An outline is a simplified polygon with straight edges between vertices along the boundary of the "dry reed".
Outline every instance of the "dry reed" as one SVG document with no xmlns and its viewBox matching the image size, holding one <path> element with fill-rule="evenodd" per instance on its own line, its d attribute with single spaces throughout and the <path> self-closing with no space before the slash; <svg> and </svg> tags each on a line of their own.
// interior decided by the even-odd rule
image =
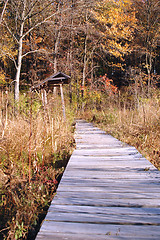
<svg viewBox="0 0 160 240">
<path fill-rule="evenodd" d="M 160 107 L 160 94 L 159 90 L 153 90 L 152 97 L 149 98 L 145 97 L 139 96 L 138 103 L 132 95 L 128 99 L 126 96 L 126 91 L 125 94 L 125 98 L 123 94 L 121 94 L 119 99 L 115 96 L 110 103 L 104 100 L 101 105 L 101 111 L 95 109 L 91 111 L 87 111 L 83 113 L 82 117 L 94 122 L 109 133 L 121 140 L 129 144 L 134 146 L 150 161 L 160 170 Z"/>
<path fill-rule="evenodd" d="M 43 106 L 38 95 L 26 96 L 22 95 L 18 106 L 14 106 L 12 98 L 6 93 L 0 93 L 1 104 L 0 108 L 1 112 L 0 119 L 0 169 L 1 173 L 0 184 L 0 210 L 0 238 L 13 239 L 26 239 L 32 226 L 35 225 L 39 218 L 54 196 L 58 182 L 61 177 L 70 155 L 73 149 L 73 140 L 72 127 L 67 120 L 65 123 L 58 102 L 51 98 L 47 106 Z"/>
</svg>

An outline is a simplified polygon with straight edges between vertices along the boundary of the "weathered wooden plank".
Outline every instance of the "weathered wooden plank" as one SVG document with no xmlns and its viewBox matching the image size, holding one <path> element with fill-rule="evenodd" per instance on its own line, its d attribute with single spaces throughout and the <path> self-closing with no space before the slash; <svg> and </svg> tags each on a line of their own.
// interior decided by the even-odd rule
<svg viewBox="0 0 160 240">
<path fill-rule="evenodd" d="M 124 199 L 126 198 L 120 199 L 97 199 L 97 201 L 94 200 L 96 199 L 86 198 L 82 199 L 76 198 L 67 197 L 67 198 L 64 203 L 63 198 L 56 198 L 56 204 L 76 205 L 91 206 L 100 206 L 107 207 L 111 206 L 129 207 L 135 207 L 139 208 L 144 207 L 156 207 L 156 208 L 160 207 L 160 202 L 157 201 L 157 199 Z"/>
<path fill-rule="evenodd" d="M 149 240 L 155 239 L 159 240 L 160 235 L 159 230 L 159 226 L 147 226 L 149 225 L 144 226 L 140 226 L 132 225 L 134 226 L 126 225 L 105 224 L 98 224 L 80 223 L 60 222 L 44 221 L 42 232 L 42 234 L 49 233 L 51 234 L 54 233 L 56 238 L 56 233 L 67 233 L 69 237 L 70 236 L 75 233 L 75 240 L 79 237 L 78 236 L 83 234 L 83 239 L 87 240 L 90 235 L 97 235 L 97 240 L 102 238 L 100 237 L 102 236 L 107 238 L 111 240 L 113 236 L 116 237 L 128 237 L 129 240 L 130 238 L 135 239 L 135 235 L 139 238 L 144 237 L 142 238 L 151 239 Z M 36 238 L 39 239 L 41 238 Z"/>
<path fill-rule="evenodd" d="M 146 187 L 146 184 L 150 184 L 153 187 L 160 187 L 159 179 L 155 179 L 155 181 L 153 178 L 147 179 L 127 179 L 115 179 L 113 177 L 111 178 L 106 180 L 106 178 L 104 179 L 92 179 L 94 178 L 88 179 L 83 179 L 76 182 L 73 182 L 69 179 L 64 179 L 63 182 L 63 186 L 68 185 L 68 184 L 74 186 L 82 187 L 87 185 L 89 188 L 89 186 L 102 187 L 107 187 L 112 185 L 115 189 L 117 187 L 117 183 L 119 188 L 119 184 L 123 184 L 123 186 L 131 188 L 133 185 L 135 188 L 138 182 L 138 188 L 141 187 Z M 147 188 L 146 190 L 148 190 Z M 113 181 L 114 180 L 114 183 Z"/>
<path fill-rule="evenodd" d="M 112 224 L 131 225 L 151 225 L 160 226 L 160 222 L 159 220 L 160 216 L 158 215 L 154 216 L 138 215 L 126 215 L 122 214 L 122 215 L 117 214 L 111 215 L 100 213 L 92 214 L 94 213 L 87 213 L 89 214 L 83 213 L 76 213 L 78 212 L 66 214 L 69 212 L 62 212 L 64 213 L 58 212 L 49 212 L 45 219 L 46 221 L 65 222 L 85 223 L 90 223 L 94 224 L 96 218 L 96 224 Z"/>
<path fill-rule="evenodd" d="M 107 191 L 103 191 L 103 188 L 98 188 L 94 189 L 93 187 L 85 187 L 78 190 L 78 188 L 75 188 L 68 187 L 64 188 L 60 188 L 62 189 L 56 194 L 59 195 L 61 194 L 59 193 L 66 192 L 70 193 L 75 192 L 76 195 L 76 192 L 81 192 L 81 194 L 86 191 L 89 192 L 91 192 L 91 194 L 100 195 L 101 193 L 105 193 Z M 126 194 L 126 196 L 129 194 L 135 193 L 136 195 L 136 193 L 140 195 L 143 194 L 145 195 L 146 193 L 146 191 L 142 189 L 144 188 L 138 189 L 131 189 L 119 187 L 120 188 L 114 189 L 112 186 L 109 190 L 109 192 L 114 194 L 114 193 L 118 194 L 122 193 Z M 159 191 L 158 187 L 156 190 L 155 188 L 153 189 L 147 192 L 150 192 L 153 196 L 154 199 L 154 196 L 158 195 L 157 199 L 158 198 L 159 200 Z"/>
<path fill-rule="evenodd" d="M 83 234 L 65 233 L 47 233 L 49 232 L 42 234 L 37 238 L 40 240 L 54 240 L 52 239 L 61 240 L 118 240 L 116 239 L 121 240 L 157 240 L 157 237 L 155 236 L 150 236 L 146 235 L 142 237 L 143 236 L 124 236 L 122 237 L 117 234 L 118 235 L 114 234 L 114 235 L 111 233 L 109 231 L 107 235 L 94 234 L 94 236 L 92 233 L 87 235 L 87 236 Z"/>
<path fill-rule="evenodd" d="M 91 176 L 90 177 L 86 176 L 86 171 L 81 170 L 80 174 L 76 174 L 74 170 L 75 169 L 68 171 L 67 172 L 64 176 L 63 181 L 73 181 L 73 179 L 76 179 L 76 181 L 81 181 L 86 179 L 95 179 L 98 181 L 105 179 L 110 180 L 108 179 L 117 180 L 129 180 L 129 179 L 134 181 L 135 180 L 144 180 L 142 181 L 149 180 L 153 180 L 153 174 L 148 173 L 148 171 L 138 172 L 130 172 L 118 171 L 112 170 L 114 171 L 106 171 L 105 175 L 103 171 L 94 172 L 96 171 L 90 171 Z M 159 181 L 159 178 L 155 178 L 155 181 Z M 113 176 L 116 175 L 116 177 Z"/>
<path fill-rule="evenodd" d="M 139 199 L 148 199 L 152 200 L 153 199 L 157 200 L 158 204 L 160 202 L 159 195 L 159 194 L 152 192 L 135 192 L 129 192 L 131 191 L 126 192 L 122 192 L 122 190 L 118 192 L 114 192 L 100 191 L 94 193 L 90 191 L 84 192 L 84 198 L 89 199 L 94 199 L 95 203 L 97 199 L 132 199 L 137 201 Z M 71 190 L 70 191 L 60 191 L 59 194 L 60 198 L 67 198 L 68 196 L 68 192 L 69 192 L 69 196 L 72 198 L 76 198 L 80 199 L 82 194 L 82 191 L 75 191 L 74 192 L 75 188 Z"/>
<path fill-rule="evenodd" d="M 109 148 L 105 149 L 107 148 L 95 149 L 96 148 L 92 149 L 78 149 L 74 151 L 74 156 L 78 155 L 83 156 L 83 155 L 87 156 L 90 155 L 94 156 L 99 155 L 104 155 L 108 156 L 110 155 L 112 156 L 117 154 L 117 155 L 119 154 L 120 156 L 127 155 L 131 155 L 138 154 L 138 151 L 134 148 L 122 148 L 124 147 L 120 148 L 120 147 L 118 148 Z"/>
<path fill-rule="evenodd" d="M 136 168 L 134 169 L 139 168 L 137 169 L 142 168 L 144 171 L 146 168 L 150 168 L 150 164 L 146 163 L 148 162 L 146 161 L 145 165 L 143 161 L 138 163 L 137 162 L 137 161 L 132 160 L 134 161 L 131 161 L 127 166 L 127 161 L 110 162 L 106 161 L 102 162 L 95 162 L 91 163 L 86 161 L 82 162 L 72 163 L 70 166 L 70 168 L 78 167 L 79 169 L 82 168 L 86 168 L 90 167 L 98 169 L 99 168 L 104 168 L 102 169 L 108 168 L 106 169 L 110 168 L 114 168 L 116 169 L 118 167 L 123 167 L 123 169 L 126 168 L 126 170 L 130 168 Z M 136 166 L 137 165 L 139 166 Z"/>
<path fill-rule="evenodd" d="M 125 207 L 98 207 L 97 205 L 96 209 L 94 206 L 88 206 L 76 205 L 74 208 L 73 205 L 64 205 L 52 204 L 49 209 L 49 212 L 57 212 L 62 213 L 60 212 L 77 213 L 86 213 L 97 214 L 102 213 L 108 215 L 120 215 L 118 216 L 125 215 L 131 215 L 135 216 L 135 215 L 148 217 L 151 216 L 160 216 L 160 208 L 152 208 L 154 207 L 148 208 L 143 208 Z"/>
<path fill-rule="evenodd" d="M 135 148 L 123 143 L 90 124 L 83 121 L 79 121 L 76 125 L 76 140 L 77 148 L 70 159 L 69 163 L 58 188 L 57 194 L 53 200 L 41 229 L 36 239 L 37 240 L 41 239 L 46 240 L 55 239 L 68 240 L 111 240 L 116 239 L 137 240 L 160 239 L 160 178 L 158 170 L 140 154 L 139 154 Z"/>
</svg>

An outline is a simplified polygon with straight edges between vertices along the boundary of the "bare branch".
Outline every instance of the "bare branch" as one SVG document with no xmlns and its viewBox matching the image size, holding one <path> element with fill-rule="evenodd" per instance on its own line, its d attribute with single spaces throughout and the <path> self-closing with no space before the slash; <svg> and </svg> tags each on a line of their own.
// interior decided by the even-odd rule
<svg viewBox="0 0 160 240">
<path fill-rule="evenodd" d="M 34 7 L 36 4 L 37 2 L 38 4 L 38 0 L 36 0 L 33 4 L 30 9 L 26 15 L 25 20 L 26 20 L 31 13 L 34 8 Z"/>
<path fill-rule="evenodd" d="M 4 21 L 6 27 L 8 31 L 17 43 L 19 44 L 19 42 L 17 38 L 16 38 L 14 34 L 8 26 L 9 25 L 5 22 L 7 21 Z"/>
<path fill-rule="evenodd" d="M 14 63 L 16 70 L 17 68 L 17 64 L 15 59 L 13 55 L 9 53 L 2 50 L 2 47 L 0 51 L 4 54 L 3 55 L 10 57 L 8 58 L 11 59 Z"/>
<path fill-rule="evenodd" d="M 65 12 L 71 8 L 69 7 L 65 9 L 60 11 L 60 10 L 57 11 L 44 19 L 43 21 L 39 22 L 29 29 L 23 36 L 23 38 L 29 34 L 32 30 L 41 25 L 45 23 L 51 18 L 54 16 L 59 14 L 60 13 Z"/>
<path fill-rule="evenodd" d="M 100 68 L 100 66 L 98 65 L 93 67 L 92 68 L 86 75 L 85 78 L 96 68 Z"/>
<path fill-rule="evenodd" d="M 34 8 L 34 7 L 38 1 L 36 1 L 33 5 L 30 10 L 26 15 L 25 19 L 23 20 L 25 20 L 29 18 L 31 18 L 35 16 L 40 14 L 49 7 L 52 3 L 52 2 L 48 4 L 43 8 L 42 9 L 42 10 L 31 15 L 30 15 L 32 11 Z"/>
<path fill-rule="evenodd" d="M 2 23 L 4 12 L 5 14 L 6 5 L 7 7 L 8 0 L 6 0 L 5 3 L 5 4 L 2 11 L 0 19 L 0 25 Z"/>
<path fill-rule="evenodd" d="M 33 50 L 26 53 L 22 55 L 22 58 L 32 53 L 37 53 L 35 52 L 43 53 L 41 52 L 48 54 L 46 55 L 50 54 L 54 54 L 52 53 L 50 53 L 44 49 L 36 49 L 38 50 Z"/>
</svg>

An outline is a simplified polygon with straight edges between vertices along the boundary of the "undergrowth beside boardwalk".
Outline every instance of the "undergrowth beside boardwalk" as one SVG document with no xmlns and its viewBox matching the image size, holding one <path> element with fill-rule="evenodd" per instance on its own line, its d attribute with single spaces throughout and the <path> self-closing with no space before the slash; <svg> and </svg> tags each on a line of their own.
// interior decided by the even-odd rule
<svg viewBox="0 0 160 240">
<path fill-rule="evenodd" d="M 125 142 L 136 147 L 139 151 L 160 170 L 160 93 L 159 89 L 153 88 L 149 95 L 144 91 L 137 90 L 135 96 L 134 85 L 132 91 L 130 87 L 119 90 L 114 88 L 105 92 L 93 89 L 85 89 L 82 95 L 78 95 L 78 101 L 76 95 L 72 95 L 72 103 L 66 93 L 67 117 L 65 122 L 63 118 L 60 101 L 58 101 L 59 96 L 55 98 L 51 95 L 47 104 L 43 106 L 40 94 L 36 93 L 28 95 L 21 95 L 19 104 L 15 105 L 12 97 L 7 92 L 0 96 L 1 111 L 0 120 L 0 239 L 14 240 L 17 239 L 24 239 L 33 240 L 51 201 L 56 193 L 56 189 L 61 178 L 66 165 L 74 147 L 74 143 L 73 134 L 74 130 L 73 123 L 74 117 L 78 118 L 82 118 L 92 122 L 102 128 L 108 133 Z"/>
<path fill-rule="evenodd" d="M 73 135 L 73 128 L 69 122 L 72 122 L 72 118 L 65 122 L 61 114 L 61 107 L 55 99 L 51 98 L 47 106 L 43 106 L 37 94 L 26 96 L 22 95 L 19 103 L 16 107 L 13 103 L 12 97 L 5 93 L 1 98 L 0 153 L 1 158 L 0 159 L 0 239 L 14 240 L 17 239 L 34 239 L 39 226 L 46 213 L 49 205 L 55 194 L 58 185 L 73 149 L 74 144 Z"/>
<path fill-rule="evenodd" d="M 160 105 L 160 93 L 158 89 L 152 89 L 152 93 L 149 97 L 143 94 L 139 94 L 138 97 L 133 94 L 132 95 L 126 87 L 118 96 L 111 96 L 110 98 L 102 100 L 98 108 L 89 108 L 85 111 L 81 113 L 80 117 L 84 118 L 94 123 L 98 126 L 103 129 L 108 133 L 119 139 L 124 142 L 136 147 L 141 153 L 159 169 L 160 169 Z"/>
</svg>

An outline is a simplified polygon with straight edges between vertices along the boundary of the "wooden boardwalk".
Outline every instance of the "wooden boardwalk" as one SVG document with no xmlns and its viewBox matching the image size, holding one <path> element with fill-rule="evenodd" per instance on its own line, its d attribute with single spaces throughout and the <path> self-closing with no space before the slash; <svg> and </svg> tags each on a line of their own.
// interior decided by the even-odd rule
<svg viewBox="0 0 160 240">
<path fill-rule="evenodd" d="M 53 200 L 47 215 L 37 236 L 36 240 L 108 240 L 120 239 L 131 240 L 160 240 L 160 176 L 159 172 L 152 164 L 139 154 L 135 148 L 121 142 L 85 121 L 79 120 L 76 125 L 76 139 L 77 147 L 70 159 L 58 189 L 57 194 Z"/>
</svg>

